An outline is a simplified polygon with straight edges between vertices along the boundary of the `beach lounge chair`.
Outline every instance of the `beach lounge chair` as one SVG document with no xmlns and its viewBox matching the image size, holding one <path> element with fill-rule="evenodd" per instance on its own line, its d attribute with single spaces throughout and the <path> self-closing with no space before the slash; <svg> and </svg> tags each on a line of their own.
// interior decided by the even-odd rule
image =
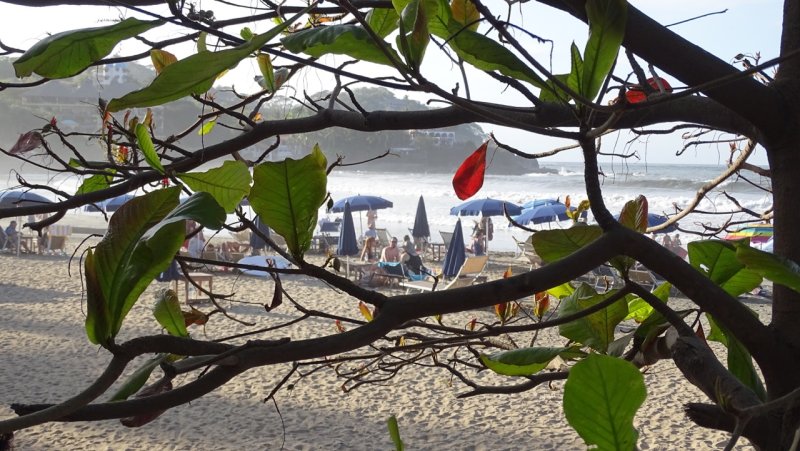
<svg viewBox="0 0 800 451">
<path fill-rule="evenodd" d="M 480 279 L 488 261 L 488 256 L 479 256 L 467 257 L 464 263 L 455 277 L 449 281 L 441 280 L 434 288 L 434 281 L 430 280 L 412 281 L 403 282 L 402 286 L 409 292 L 418 291 L 422 292 L 438 290 L 444 290 L 469 286 L 474 284 Z"/>
<path fill-rule="evenodd" d="M 594 286 L 597 291 L 604 291 L 616 288 L 620 288 L 624 283 L 621 278 L 617 275 L 616 271 L 609 266 L 602 265 L 592 271 L 595 278 Z"/>
<path fill-rule="evenodd" d="M 657 284 L 656 278 L 654 276 L 649 270 L 643 269 L 631 269 L 628 273 L 628 277 L 630 281 L 638 284 L 642 286 L 651 291 L 654 289 Z"/>
<path fill-rule="evenodd" d="M 537 254 L 531 242 L 530 238 L 523 241 L 518 240 L 512 236 L 518 248 L 519 252 L 519 259 L 529 264 L 529 270 L 532 269 L 537 268 L 543 265 L 543 261 L 541 257 Z"/>
<path fill-rule="evenodd" d="M 447 249 L 449 248 L 451 240 L 452 240 L 453 234 L 452 232 L 439 231 L 440 234 L 442 238 L 444 244 L 444 248 Z"/>
<path fill-rule="evenodd" d="M 55 224 L 48 227 L 48 236 L 46 242 L 47 247 L 46 252 L 53 254 L 58 253 L 66 256 L 66 245 L 69 237 L 72 233 L 72 227 L 68 225 L 61 225 Z"/>
<path fill-rule="evenodd" d="M 386 228 L 378 228 L 376 229 L 379 246 L 382 248 L 390 245 L 391 238 L 392 238 L 390 234 Z"/>
</svg>

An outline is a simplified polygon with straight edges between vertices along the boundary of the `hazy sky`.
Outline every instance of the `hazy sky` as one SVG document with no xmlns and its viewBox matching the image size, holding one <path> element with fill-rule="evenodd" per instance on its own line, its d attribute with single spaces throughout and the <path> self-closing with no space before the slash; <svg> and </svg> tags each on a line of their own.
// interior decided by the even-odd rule
<svg viewBox="0 0 800 451">
<path fill-rule="evenodd" d="M 778 55 L 782 9 L 782 2 L 775 0 L 706 0 L 702 2 L 683 0 L 664 2 L 643 0 L 630 2 L 662 24 L 671 24 L 699 15 L 728 9 L 726 13 L 671 27 L 678 33 L 728 62 L 738 53 L 753 54 L 760 51 L 763 61 Z M 28 48 L 50 33 L 79 28 L 103 25 L 122 15 L 119 9 L 103 7 L 87 7 L 27 8 L 4 4 L 0 20 L 0 38 L 5 44 L 20 48 Z M 529 31 L 553 42 L 544 46 L 529 41 L 529 51 L 546 62 L 551 60 L 554 73 L 569 72 L 569 46 L 574 41 L 582 49 L 587 36 L 587 27 L 566 15 L 528 1 L 522 5 L 524 12 L 522 23 Z M 625 133 L 604 142 L 605 149 L 623 152 L 635 150 L 648 163 L 723 163 L 727 155 L 726 146 L 701 148 L 687 151 L 683 157 L 675 157 L 675 153 L 682 145 L 681 137 L 653 138 L 649 141 L 639 140 L 627 144 L 633 136 Z M 526 151 L 542 151 L 569 143 L 485 124 L 485 131 L 494 131 L 499 139 Z M 524 105 L 516 92 L 503 92 L 502 87 L 482 73 L 470 70 L 472 97 L 478 99 Z M 422 69 L 423 75 L 449 90 L 459 81 L 458 70 L 431 46 Z M 223 78 L 222 83 L 231 84 L 246 92 L 258 89 L 251 80 L 258 71 L 254 61 L 245 61 Z M 314 92 L 331 87 L 331 78 L 310 70 L 301 74 L 293 83 L 293 89 Z M 233 14 L 210 2 L 197 2 L 200 9 L 214 8 L 219 19 Z M 372 75 L 387 74 L 387 69 L 365 63 L 358 71 Z M 124 42 L 115 52 L 129 54 L 137 49 L 137 43 Z M 570 161 L 581 160 L 576 150 L 558 156 L 553 160 Z M 167 36 L 168 26 L 150 32 L 147 36 L 152 39 Z M 195 50 L 185 45 L 176 52 L 180 58 Z M 410 97 L 424 101 L 432 98 L 424 93 L 410 93 Z M 250 24 L 254 31 L 263 32 L 270 24 Z M 322 60 L 331 63 L 344 61 L 343 57 L 329 57 Z M 765 159 L 762 151 L 753 162 L 764 165 Z M 621 62 L 617 74 L 626 75 L 626 70 Z"/>
</svg>

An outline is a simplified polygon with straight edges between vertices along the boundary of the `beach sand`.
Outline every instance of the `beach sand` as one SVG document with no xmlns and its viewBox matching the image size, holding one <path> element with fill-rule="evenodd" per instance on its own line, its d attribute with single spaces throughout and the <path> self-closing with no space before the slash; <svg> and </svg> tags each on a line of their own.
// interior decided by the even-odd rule
<svg viewBox="0 0 800 451">
<path fill-rule="evenodd" d="M 129 429 L 114 420 L 92 423 L 52 423 L 16 432 L 14 444 L 18 450 L 307 450 L 394 450 L 385 422 L 390 415 L 396 415 L 406 449 L 509 450 L 585 450 L 583 440 L 567 425 L 561 407 L 563 381 L 515 395 L 493 395 L 459 399 L 455 396 L 467 390 L 443 370 L 409 366 L 388 383 L 363 386 L 347 393 L 341 389 L 343 381 L 327 369 L 301 379 L 292 378 L 293 390 L 284 389 L 276 395 L 277 405 L 262 401 L 285 374 L 289 364 L 246 372 L 218 390 L 190 404 L 174 408 L 143 428 Z M 59 402 L 85 388 L 103 369 L 110 359 L 109 353 L 89 343 L 85 336 L 80 269 L 75 261 L 68 275 L 68 257 L 0 255 L 4 275 L 0 284 L 0 341 L 3 357 L 0 372 L 0 419 L 13 416 L 9 403 Z M 725 434 L 697 428 L 683 416 L 683 404 L 706 399 L 697 389 L 685 382 L 670 361 L 662 361 L 645 371 L 648 395 L 634 422 L 640 433 L 639 450 L 722 449 L 728 439 Z M 273 283 L 270 279 L 215 273 L 214 291 L 236 293 L 229 311 L 238 318 L 258 323 L 257 328 L 298 316 L 287 303 L 267 314 L 261 305 L 271 298 Z M 287 277 L 283 285 L 299 301 L 316 309 L 335 312 L 360 319 L 356 301 L 311 278 Z M 130 313 L 117 341 L 161 332 L 151 313 L 155 290 L 168 284 L 154 282 Z M 316 319 L 264 338 L 291 337 L 295 339 L 336 333 L 332 321 Z M 215 338 L 250 329 L 216 315 L 204 330 L 193 325 L 193 336 Z M 489 310 L 445 316 L 446 324 L 464 325 L 474 316 L 491 322 L 493 314 Z M 500 277 L 507 264 L 522 265 L 509 256 L 493 258 L 489 279 Z M 769 305 L 761 301 L 750 304 L 765 321 L 769 319 Z M 486 383 L 500 379 L 485 372 L 478 379 Z M 543 337 L 557 345 L 566 341 L 552 334 Z M 737 449 L 753 449 L 741 443 Z M 525 268 L 514 266 L 515 273 Z"/>
</svg>

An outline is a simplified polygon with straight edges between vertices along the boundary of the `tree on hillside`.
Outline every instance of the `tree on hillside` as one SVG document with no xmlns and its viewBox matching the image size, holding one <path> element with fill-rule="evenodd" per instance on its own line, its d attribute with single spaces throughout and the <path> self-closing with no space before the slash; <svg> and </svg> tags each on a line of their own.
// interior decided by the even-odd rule
<svg viewBox="0 0 800 451">
<path fill-rule="evenodd" d="M 99 138 L 108 151 L 104 161 L 88 161 L 75 147 L 71 162 L 49 156 L 50 143 L 77 139 L 53 122 L 29 132 L 9 153 L 83 178 L 76 194 L 52 190 L 61 202 L 0 210 L 0 217 L 65 211 L 169 179 L 171 187 L 154 190 L 116 212 L 109 227 L 115 229 L 85 257 L 88 339 L 111 352 L 109 367 L 89 389 L 58 405 L 13 405 L 19 417 L 0 422 L 0 433 L 46 422 L 138 417 L 190 402 L 254 367 L 289 362 L 310 365 L 362 358 L 366 365 L 357 373 L 368 383 L 375 368 L 401 371 L 411 349 L 415 360 L 432 362 L 451 372 L 469 388 L 468 395 L 525 391 L 551 380 L 568 380 L 565 407 L 568 419 L 581 413 L 580 402 L 608 402 L 589 398 L 592 384 L 619 380 L 628 392 L 619 417 L 570 422 L 588 443 L 613 442 L 632 450 L 636 436 L 631 420 L 644 392 L 638 367 L 668 358 L 708 397 L 686 406 L 686 415 L 697 424 L 745 437 L 760 449 L 789 449 L 800 429 L 800 328 L 800 307 L 798 209 L 800 153 L 800 58 L 800 0 L 785 0 L 780 57 L 764 62 L 741 58 L 735 66 L 684 39 L 622 0 L 545 0 L 489 6 L 481 0 L 366 2 L 344 0 L 326 4 L 272 6 L 221 20 L 181 2 L 169 3 L 169 12 L 155 0 L 134 0 L 113 3 L 153 14 L 92 30 L 52 36 L 29 49 L 3 48 L 16 59 L 16 74 L 27 79 L 1 85 L 5 92 L 72 76 L 114 62 L 152 59 L 160 74 L 148 87 L 97 105 L 105 127 Z M 275 138 L 339 128 L 365 132 L 441 128 L 476 122 L 495 124 L 572 141 L 582 148 L 588 204 L 599 225 L 535 233 L 531 243 L 547 264 L 523 274 L 460 289 L 392 297 L 357 286 L 332 269 L 335 259 L 321 268 L 304 260 L 318 210 L 326 202 L 325 175 L 340 162 L 327 162 L 318 149 L 302 160 L 271 163 L 237 160 L 205 172 L 194 171 L 201 163 L 226 157 L 257 143 L 268 151 Z M 348 330 L 312 340 L 282 341 L 265 332 L 248 341 L 212 342 L 189 336 L 184 327 L 168 327 L 169 335 L 152 335 L 120 343 L 114 340 L 128 310 L 157 273 L 167 268 L 185 237 L 185 219 L 218 229 L 245 196 L 264 221 L 287 240 L 288 250 L 280 250 L 299 270 L 266 269 L 278 280 L 286 272 L 314 276 L 364 303 L 367 322 L 347 317 Z M 774 209 L 752 213 L 775 223 L 775 256 L 742 244 L 708 240 L 690 245 L 688 263 L 646 237 L 647 199 L 631 199 L 617 221 L 605 206 L 597 159 L 601 138 L 611 131 L 647 127 L 717 131 L 733 141 L 731 174 L 754 170 L 770 180 Z M 527 50 L 538 41 L 523 19 L 528 10 L 545 4 L 585 23 L 590 33 L 585 48 L 572 47 L 570 70 L 558 74 Z M 262 122 L 258 112 L 299 70 L 331 75 L 331 94 L 320 98 L 293 95 L 311 115 Z M 153 134 L 148 114 L 125 115 L 131 108 L 145 109 L 190 96 L 205 107 L 205 114 L 173 137 Z M 367 84 L 430 95 L 440 101 L 420 111 L 370 110 L 359 107 L 351 86 Z M 245 59 L 254 59 L 261 69 L 265 88 L 257 93 L 240 93 L 232 103 L 220 104 L 210 90 L 219 74 Z M 130 383 L 115 403 L 98 401 L 136 356 L 154 355 L 155 381 L 146 397 L 128 398 L 143 386 Z M 558 326 L 570 346 L 511 349 L 494 338 Z M 736 297 L 759 284 L 763 276 L 775 281 L 771 323 L 760 322 Z M 200 148 L 183 146 L 181 138 L 224 116 L 239 133 L 223 143 Z M 112 44 L 161 27 L 180 27 L 171 41 L 141 40 L 153 50 L 109 58 Z M 618 273 L 623 287 L 601 290 L 567 283 L 608 262 Z M 445 59 L 464 71 L 458 87 L 430 83 L 422 60 Z M 447 325 L 447 314 L 495 306 L 498 323 L 466 329 Z M 479 98 L 472 79 L 487 75 L 527 104 L 506 105 Z M 650 292 L 630 279 L 635 261 L 669 281 Z M 470 379 L 473 371 L 486 368 L 511 377 L 505 386 L 483 386 Z M 665 303 L 672 285 L 697 305 L 694 311 L 675 311 Z M 175 62 L 168 52 L 173 45 L 195 40 L 201 51 Z M 11 0 L 24 5 L 107 4 L 102 0 Z M 615 325 L 631 314 L 641 322 L 633 336 L 614 335 Z M 746 161 L 756 144 L 767 150 L 769 169 L 756 168 Z M 281 25 L 255 35 L 240 24 L 262 21 L 271 24 L 281 16 Z M 350 60 L 377 63 L 388 76 L 370 77 Z M 703 339 L 722 341 L 728 348 L 728 359 L 722 363 Z M 532 314 L 519 316 L 519 300 L 536 295 L 537 307 Z M 568 362 L 565 370 L 551 372 L 544 367 L 557 356 Z M 174 376 L 197 372 L 193 381 L 171 388 Z M 164 312 L 181 315 L 169 294 L 164 295 Z M 326 66 L 328 54 L 344 55 L 348 63 Z M 682 89 L 666 87 L 661 72 L 686 85 Z M 696 328 L 706 314 L 713 330 L 703 335 Z M 558 312 L 546 312 L 550 297 L 560 299 Z M 441 351 L 459 349 L 458 360 L 448 360 Z M 178 256 L 184 268 L 201 261 Z M 180 189 L 194 194 L 179 206 Z M 520 158 L 537 156 L 505 146 Z M 167 362 L 168 353 L 184 358 Z M 634 71 L 628 78 L 623 61 Z M 65 41 L 73 51 L 60 51 Z"/>
</svg>

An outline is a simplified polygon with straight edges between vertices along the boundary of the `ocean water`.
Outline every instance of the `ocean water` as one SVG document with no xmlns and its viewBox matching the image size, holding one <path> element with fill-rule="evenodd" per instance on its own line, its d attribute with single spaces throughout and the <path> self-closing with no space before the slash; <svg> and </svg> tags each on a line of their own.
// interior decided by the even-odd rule
<svg viewBox="0 0 800 451">
<path fill-rule="evenodd" d="M 409 173 L 342 170 L 330 174 L 327 187 L 334 200 L 358 194 L 381 196 L 393 202 L 393 208 L 378 210 L 378 228 L 387 228 L 392 235 L 402 237 L 412 228 L 419 196 L 424 198 L 433 242 L 441 242 L 439 231 L 452 232 L 458 218 L 449 214 L 450 208 L 462 202 L 457 198 L 452 187 L 452 174 L 440 173 L 413 174 Z M 694 197 L 697 190 L 724 170 L 724 166 L 708 165 L 621 164 L 600 166 L 604 174 L 602 185 L 605 202 L 611 213 L 617 213 L 626 202 L 641 194 L 648 198 L 650 213 L 667 214 L 675 213 L 675 207 L 685 207 Z M 520 204 L 539 198 L 557 198 L 563 200 L 569 194 L 574 205 L 586 198 L 581 163 L 542 163 L 542 167 L 554 170 L 554 173 L 536 173 L 508 176 L 489 175 L 475 198 L 492 197 Z M 771 206 L 771 196 L 746 181 L 730 179 L 703 200 L 697 209 L 712 212 L 732 211 L 735 205 L 718 191 L 723 190 L 738 200 L 742 206 L 759 211 Z M 490 251 L 512 251 L 516 249 L 513 238 L 522 239 L 530 234 L 526 231 L 509 228 L 506 219 L 494 216 L 494 239 L 489 244 Z M 34 174 L 24 174 L 31 183 L 45 183 L 66 192 L 74 192 L 79 183 L 76 177 L 65 178 Z M 687 230 L 701 230 L 701 223 L 719 225 L 731 215 L 694 214 L 681 220 L 679 226 Z M 462 226 L 467 240 L 478 217 L 462 216 Z M 366 213 L 353 212 L 357 233 L 366 227 Z M 16 180 L 10 175 L 0 182 L 0 188 L 7 189 L 16 186 Z M 570 226 L 567 222 L 531 226 L 544 229 Z M 336 218 L 338 214 L 327 214 L 323 208 L 319 212 L 320 217 Z M 691 235 L 681 234 L 684 242 L 693 240 Z M 743 215 L 735 215 L 733 219 L 744 219 Z M 760 181 L 754 175 L 753 181 Z"/>
</svg>

